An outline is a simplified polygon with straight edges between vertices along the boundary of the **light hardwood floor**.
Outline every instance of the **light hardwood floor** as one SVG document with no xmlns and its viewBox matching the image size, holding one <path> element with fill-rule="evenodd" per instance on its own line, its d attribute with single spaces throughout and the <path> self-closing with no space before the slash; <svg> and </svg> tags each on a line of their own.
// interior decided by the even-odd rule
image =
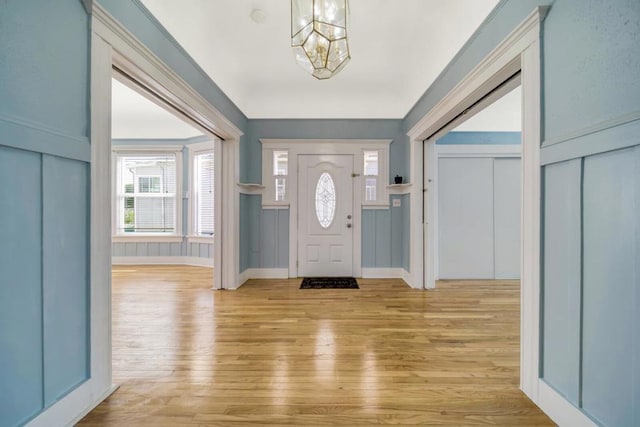
<svg viewBox="0 0 640 427">
<path fill-rule="evenodd" d="M 80 426 L 132 426 L 349 425 L 406 424 L 429 425 L 552 425 L 551 421 L 518 390 L 519 358 L 519 287 L 516 281 L 440 282 L 437 290 L 425 292 L 411 289 L 399 280 L 359 280 L 361 290 L 298 290 L 299 280 L 252 280 L 236 291 L 211 291 L 212 270 L 205 268 L 169 266 L 113 267 L 113 381 L 122 385 L 119 390 L 81 421 Z"/>
</svg>

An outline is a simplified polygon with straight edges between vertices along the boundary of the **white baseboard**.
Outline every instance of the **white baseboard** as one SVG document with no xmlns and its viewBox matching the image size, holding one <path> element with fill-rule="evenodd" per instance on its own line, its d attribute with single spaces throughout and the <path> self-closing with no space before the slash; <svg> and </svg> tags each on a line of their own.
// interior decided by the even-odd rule
<svg viewBox="0 0 640 427">
<path fill-rule="evenodd" d="M 411 275 L 410 272 L 404 269 L 401 269 L 401 277 L 406 284 L 412 287 L 410 283 L 411 279 Z"/>
<path fill-rule="evenodd" d="M 538 402 L 535 402 L 551 419 L 561 427 L 597 427 L 597 424 L 586 415 L 568 401 L 544 381 L 540 379 L 538 381 Z"/>
<path fill-rule="evenodd" d="M 214 262 L 213 258 L 188 257 L 184 256 L 132 256 L 128 257 L 112 257 L 112 265 L 186 265 L 208 267 L 213 268 Z"/>
<path fill-rule="evenodd" d="M 73 426 L 114 392 L 118 389 L 118 386 L 112 386 L 95 398 L 92 398 L 92 389 L 94 385 L 91 379 L 89 379 L 36 417 L 26 424 L 27 427 Z"/>
<path fill-rule="evenodd" d="M 402 268 L 362 268 L 362 278 L 400 278 L 408 283 L 409 273 Z"/>
<path fill-rule="evenodd" d="M 247 281 L 251 279 L 289 279 L 289 272 L 288 268 L 248 268 L 238 275 L 238 285 L 236 289 L 243 285 Z"/>
</svg>

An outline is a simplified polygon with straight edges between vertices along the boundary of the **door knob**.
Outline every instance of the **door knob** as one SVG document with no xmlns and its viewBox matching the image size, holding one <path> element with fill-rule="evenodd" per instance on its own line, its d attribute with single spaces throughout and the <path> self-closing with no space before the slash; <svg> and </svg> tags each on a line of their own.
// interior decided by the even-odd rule
<svg viewBox="0 0 640 427">
<path fill-rule="evenodd" d="M 351 223 L 347 223 L 347 228 L 352 228 L 352 224 Z"/>
<path fill-rule="evenodd" d="M 347 215 L 347 219 L 349 219 L 349 221 L 352 217 L 352 215 Z"/>
</svg>

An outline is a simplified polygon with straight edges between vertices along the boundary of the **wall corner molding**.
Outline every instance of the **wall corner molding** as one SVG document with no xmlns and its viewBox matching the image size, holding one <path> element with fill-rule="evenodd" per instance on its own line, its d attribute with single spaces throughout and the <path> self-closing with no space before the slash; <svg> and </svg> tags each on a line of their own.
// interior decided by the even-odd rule
<svg viewBox="0 0 640 427">
<path fill-rule="evenodd" d="M 80 0 L 88 15 L 92 15 L 93 11 L 94 0 Z"/>
</svg>

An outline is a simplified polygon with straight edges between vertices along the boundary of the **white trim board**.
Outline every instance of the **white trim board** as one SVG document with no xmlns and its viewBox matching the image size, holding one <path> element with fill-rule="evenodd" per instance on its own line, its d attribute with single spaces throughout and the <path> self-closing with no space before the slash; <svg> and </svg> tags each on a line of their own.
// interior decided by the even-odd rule
<svg viewBox="0 0 640 427">
<path fill-rule="evenodd" d="M 402 268 L 366 268 L 362 267 L 362 278 L 383 279 L 404 279 L 408 276 L 408 272 Z"/>
<path fill-rule="evenodd" d="M 215 286 L 237 287 L 239 257 L 237 246 L 239 240 L 238 211 L 238 193 L 235 186 L 239 176 L 239 139 L 243 133 L 118 22 L 98 3 L 92 0 L 83 0 L 86 9 L 92 16 L 91 28 L 90 101 L 91 182 L 90 255 L 90 378 L 29 422 L 29 426 L 52 425 L 69 425 L 100 403 L 114 390 L 112 385 L 111 338 L 111 100 L 112 71 L 114 65 L 171 105 L 176 106 L 194 120 L 196 126 L 209 136 L 218 135 L 223 138 L 221 166 L 215 169 L 223 171 L 222 179 L 217 181 L 222 187 L 217 193 L 221 195 L 223 211 L 216 221 L 216 229 L 222 231 L 215 240 L 214 281 Z"/>
<path fill-rule="evenodd" d="M 214 264 L 213 258 L 212 258 L 177 256 L 170 256 L 166 257 L 160 256 L 131 256 L 115 257 L 112 257 L 112 265 L 183 265 L 207 267 L 213 268 Z"/>
<path fill-rule="evenodd" d="M 516 144 L 502 145 L 473 145 L 469 144 L 461 145 L 441 145 L 435 144 L 437 158 L 452 157 L 489 157 L 493 158 L 510 157 L 521 158 L 521 146 Z"/>
<path fill-rule="evenodd" d="M 539 400 L 537 403 L 552 420 L 562 427 L 597 427 L 597 424 L 577 408 L 570 403 L 561 395 L 541 379 L 539 379 L 538 386 L 538 394 Z"/>
<path fill-rule="evenodd" d="M 534 402 L 538 403 L 540 303 L 539 299 L 540 281 L 540 193 L 541 102 L 540 98 L 541 84 L 541 23 L 548 11 L 549 7 L 536 7 L 528 17 L 519 25 L 409 131 L 411 182 L 428 184 L 424 186 L 412 186 L 411 193 L 412 200 L 410 216 L 411 234 L 410 248 L 411 284 L 419 288 L 427 278 L 425 288 L 435 287 L 435 258 L 432 251 L 427 251 L 428 257 L 424 258 L 424 246 L 432 248 L 433 233 L 425 234 L 425 223 L 431 225 L 434 209 L 428 209 L 423 223 L 423 187 L 430 207 L 437 203 L 434 192 L 429 191 L 429 182 L 423 175 L 423 167 L 426 166 L 426 176 L 433 180 L 433 163 L 436 157 L 432 148 L 426 149 L 432 159 L 425 165 L 424 155 L 425 139 L 432 138 L 425 145 L 432 147 L 438 134 L 445 132 L 444 126 L 516 73 L 521 69 L 523 117 L 522 134 L 522 201 L 521 324 L 521 388 Z"/>
<path fill-rule="evenodd" d="M 26 424 L 28 427 L 73 426 L 103 401 L 116 391 L 120 387 L 116 385 L 110 386 L 104 393 L 96 398 L 92 394 L 90 380 L 79 386 L 51 407 L 37 416 Z M 80 412 L 76 412 L 78 408 L 83 408 Z"/>
</svg>

